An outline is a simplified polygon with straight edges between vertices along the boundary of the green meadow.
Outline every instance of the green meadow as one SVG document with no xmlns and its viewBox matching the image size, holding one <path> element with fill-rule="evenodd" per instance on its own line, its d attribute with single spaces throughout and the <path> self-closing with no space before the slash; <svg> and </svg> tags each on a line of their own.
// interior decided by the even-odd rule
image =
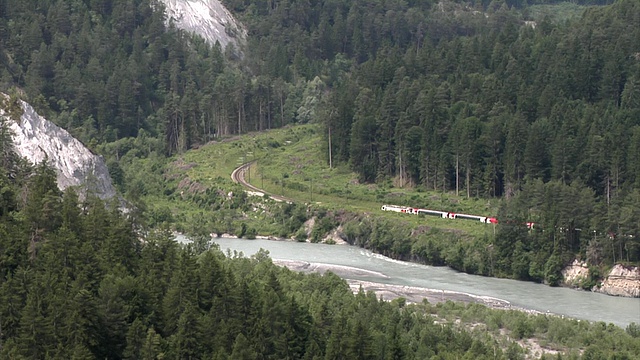
<svg viewBox="0 0 640 360">
<path fill-rule="evenodd" d="M 493 225 L 470 221 L 443 219 L 435 217 L 413 216 L 379 210 L 383 204 L 390 204 L 466 213 L 485 216 L 496 216 L 498 200 L 472 198 L 415 187 L 396 187 L 392 178 L 381 184 L 362 184 L 358 182 L 357 175 L 349 170 L 348 164 L 335 164 L 330 169 L 326 140 L 319 125 L 309 124 L 244 135 L 213 142 L 175 157 L 168 168 L 168 178 L 179 184 L 179 188 L 189 188 L 184 184 L 189 182 L 191 188 L 207 188 L 226 184 L 232 187 L 230 175 L 235 168 L 246 162 L 254 162 L 244 179 L 271 194 L 284 196 L 294 201 L 330 210 L 343 210 L 401 220 L 412 226 L 424 225 L 444 229 L 452 229 L 474 235 L 493 234 Z M 174 204 L 181 208 L 186 206 Z"/>
</svg>

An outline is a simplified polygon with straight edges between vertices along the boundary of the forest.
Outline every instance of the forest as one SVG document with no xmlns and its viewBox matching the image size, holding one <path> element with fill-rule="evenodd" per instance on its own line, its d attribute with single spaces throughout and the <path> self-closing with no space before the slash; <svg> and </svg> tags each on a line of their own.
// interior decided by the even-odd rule
<svg viewBox="0 0 640 360">
<path fill-rule="evenodd" d="M 401 188 L 501 201 L 500 217 L 510 226 L 500 226 L 495 238 L 455 242 L 454 246 L 414 239 L 408 248 L 403 240 L 377 239 L 376 224 L 361 223 L 351 227 L 351 241 L 389 255 L 450 266 L 468 272 L 556 283 L 560 268 L 577 256 L 595 265 L 636 264 L 640 261 L 640 60 L 640 5 L 634 0 L 575 2 L 583 8 L 583 15 L 566 20 L 548 13 L 535 17 L 537 6 L 554 5 L 558 1 L 384 1 L 277 1 L 227 0 L 223 3 L 247 26 L 249 37 L 241 52 L 205 44 L 200 38 L 166 26 L 161 3 L 138 0 L 38 0 L 32 6 L 16 0 L 0 0 L 0 90 L 12 90 L 106 159 L 118 189 L 133 203 L 145 208 L 141 198 L 170 194 L 164 185 L 153 187 L 131 162 L 121 162 L 122 156 L 150 158 L 156 171 L 169 157 L 231 135 L 305 123 L 321 124 L 333 164 L 344 164 L 357 174 L 360 184 L 392 182 Z M 524 222 L 536 222 L 534 233 L 518 225 Z M 486 258 L 499 259 L 488 270 Z"/>
<path fill-rule="evenodd" d="M 558 3 L 554 0 L 450 2 L 402 0 L 224 0 L 225 5 L 248 27 L 249 36 L 241 55 L 166 25 L 161 3 L 143 0 L 0 0 L 0 90 L 22 98 L 107 159 L 115 184 L 133 208 L 128 216 L 91 195 L 81 200 L 73 190 L 59 191 L 53 170 L 42 164 L 28 165 L 14 154 L 4 120 L 0 129 L 0 359 L 165 359 L 324 359 L 523 358 L 522 350 L 512 342 L 503 343 L 487 334 L 433 322 L 435 312 L 461 309 L 380 301 L 372 294 L 352 294 L 346 283 L 332 274 L 303 276 L 274 266 L 264 253 L 248 258 L 211 249 L 202 242 L 183 249 L 172 240 L 171 213 L 154 211 L 151 201 L 174 194 L 165 184 L 164 166 L 174 156 L 230 135 L 308 123 L 319 124 L 336 163 L 350 167 L 362 184 L 395 182 L 400 187 L 501 201 L 500 218 L 511 220 L 492 238 L 468 239 L 435 229 L 412 239 L 400 223 L 354 217 L 344 226 L 348 242 L 397 257 L 452 267 L 472 273 L 557 283 L 560 268 L 577 255 L 595 264 L 640 262 L 640 3 L 633 0 L 575 2 L 586 9 L 581 17 L 561 21 L 551 16 L 533 18 L 535 7 Z M 631 358 L 640 352 L 637 326 L 625 331 L 605 324 L 565 323 L 556 318 L 487 314 L 494 329 L 508 328 L 518 340 L 542 331 L 567 350 L 569 338 L 578 349 L 567 358 Z M 216 223 L 248 230 L 235 220 L 249 206 L 241 196 L 221 205 L 214 189 L 199 203 L 222 214 Z M 272 209 L 286 237 L 295 234 L 310 212 L 301 205 L 279 205 Z M 519 225 L 526 220 L 538 223 L 536 232 Z M 210 233 L 211 229 L 196 226 L 193 232 Z"/>
<path fill-rule="evenodd" d="M 548 315 L 531 315 L 518 311 L 491 310 L 479 305 L 431 304 L 408 304 L 402 298 L 387 302 L 361 290 L 355 295 L 344 280 L 331 273 L 304 275 L 274 265 L 264 250 L 249 258 L 237 253 L 223 253 L 205 240 L 186 246 L 179 245 L 170 231 L 159 229 L 142 232 L 132 217 L 123 214 L 116 203 L 106 203 L 90 194 L 81 200 L 72 188 L 62 192 L 57 188 L 55 172 L 43 163 L 36 165 L 25 164 L 11 149 L 11 138 L 4 117 L 0 123 L 0 334 L 0 359 L 11 359 L 391 359 L 524 359 L 526 352 L 517 342 L 542 336 L 557 354 L 553 359 L 610 358 L 630 359 L 640 352 L 640 327 L 633 323 L 624 330 L 611 324 L 581 322 Z M 462 319 L 472 327 L 457 326 Z"/>
</svg>

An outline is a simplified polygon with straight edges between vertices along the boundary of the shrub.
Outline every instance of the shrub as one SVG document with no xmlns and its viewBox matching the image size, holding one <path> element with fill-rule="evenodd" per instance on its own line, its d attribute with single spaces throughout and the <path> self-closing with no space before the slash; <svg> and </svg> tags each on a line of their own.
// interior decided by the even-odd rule
<svg viewBox="0 0 640 360">
<path fill-rule="evenodd" d="M 315 243 L 321 241 L 323 237 L 336 227 L 337 223 L 332 216 L 324 216 L 319 219 L 316 223 L 311 233 L 311 241 Z"/>
<path fill-rule="evenodd" d="M 308 236 L 306 231 L 304 227 L 301 227 L 296 233 L 294 237 L 296 241 L 300 242 L 304 242 L 307 240 Z"/>
<path fill-rule="evenodd" d="M 242 222 L 239 227 L 236 231 L 238 238 L 243 238 L 247 232 L 247 227 L 246 223 Z"/>
<path fill-rule="evenodd" d="M 545 265 L 545 281 L 551 286 L 558 286 L 559 283 L 562 277 L 561 275 L 562 263 L 560 258 L 556 254 L 552 254 L 549 258 Z"/>
<path fill-rule="evenodd" d="M 629 335 L 635 338 L 640 338 L 640 324 L 638 324 L 634 322 L 632 322 L 627 326 L 626 331 Z"/>
<path fill-rule="evenodd" d="M 256 239 L 257 234 L 257 230 L 256 229 L 252 227 L 248 227 L 245 234 L 245 238 L 248 239 L 252 239 L 250 240 Z"/>
</svg>

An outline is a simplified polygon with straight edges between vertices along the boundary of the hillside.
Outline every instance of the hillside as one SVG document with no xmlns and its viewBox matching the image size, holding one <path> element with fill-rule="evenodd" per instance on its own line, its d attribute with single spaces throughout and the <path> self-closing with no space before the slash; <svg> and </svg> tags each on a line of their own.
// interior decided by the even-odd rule
<svg viewBox="0 0 640 360">
<path fill-rule="evenodd" d="M 295 11 L 285 11 L 276 5 L 248 7 L 244 2 L 228 1 L 252 31 L 249 46 L 255 55 L 268 61 L 254 68 L 284 79 L 306 79 L 300 106 L 280 108 L 298 123 L 315 122 L 323 124 L 323 152 L 332 154 L 332 164 L 337 168 L 344 166 L 357 174 L 357 181 L 377 187 L 389 184 L 425 191 L 429 190 L 495 201 L 506 199 L 497 215 L 516 224 L 530 222 L 538 224 L 538 233 L 529 233 L 515 227 L 497 233 L 498 268 L 521 279 L 550 278 L 544 274 L 577 257 L 598 265 L 622 262 L 636 265 L 640 259 L 638 197 L 638 96 L 637 85 L 640 74 L 637 39 L 640 35 L 633 24 L 640 11 L 636 1 L 621 0 L 610 6 L 586 8 L 583 15 L 565 22 L 541 18 L 533 27 L 527 15 L 500 2 L 476 9 L 457 2 L 384 3 L 346 2 L 324 6 L 318 3 L 299 4 Z M 298 29 L 295 37 L 289 36 L 291 27 Z"/>
<path fill-rule="evenodd" d="M 116 195 L 116 191 L 111 182 L 111 178 L 104 160 L 101 156 L 94 154 L 66 131 L 36 113 L 32 106 L 23 101 L 15 99 L 10 99 L 8 95 L 0 93 L 0 116 L 10 117 L 7 104 L 17 100 L 19 108 L 17 118 L 8 122 L 8 129 L 12 136 L 13 147 L 18 155 L 26 159 L 33 165 L 37 165 L 43 162 L 55 170 L 58 188 L 63 191 L 69 187 L 75 187 L 80 194 L 84 197 L 88 191 L 103 199 L 111 199 Z"/>
<path fill-rule="evenodd" d="M 287 4 L 229 0 L 224 3 L 248 31 L 245 57 L 240 60 L 186 32 L 164 27 L 166 15 L 145 1 L 93 2 L 76 7 L 46 1 L 35 11 L 28 11 L 19 1 L 5 1 L 0 22 L 7 40 L 2 42 L 2 84 L 24 89 L 29 104 L 106 158 L 116 186 L 133 204 L 147 197 L 165 212 L 149 216 L 155 226 L 176 215 L 163 205 L 174 192 L 161 175 L 164 158 L 237 134 L 308 123 L 319 124 L 322 139 L 314 140 L 336 171 L 356 173 L 323 186 L 318 166 L 288 182 L 285 176 L 298 175 L 286 166 L 304 166 L 298 159 L 272 166 L 266 185 L 313 195 L 311 182 L 317 182 L 316 201 L 325 193 L 346 194 L 352 181 L 376 190 L 376 204 L 366 203 L 357 211 L 366 211 L 384 202 L 450 211 L 446 194 L 454 193 L 462 209 L 478 215 L 495 215 L 509 224 L 536 223 L 535 232 L 519 226 L 498 227 L 495 233 L 471 230 L 462 233 L 475 241 L 458 243 L 444 256 L 437 251 L 422 252 L 436 263 L 445 262 L 466 271 L 556 283 L 560 268 L 578 258 L 601 270 L 620 262 L 630 265 L 640 262 L 640 221 L 637 159 L 640 63 L 637 57 L 637 28 L 629 26 L 640 11 L 636 1 L 621 0 L 610 6 L 586 8 L 583 16 L 560 23 L 541 19 L 532 27 L 525 8 L 510 8 L 502 1 L 475 7 L 459 2 L 299 2 Z M 413 256 L 406 243 L 386 239 L 377 246 L 382 252 Z M 230 212 L 213 220 L 231 231 L 246 215 Z M 403 198 L 410 189 L 432 196 L 416 204 Z M 154 176 L 144 178 L 138 158 L 146 159 Z M 279 234 L 290 236 L 300 229 L 297 220 Z M 247 207 L 237 198 L 230 210 Z M 208 199 L 204 202 L 225 203 L 222 199 Z M 229 193 L 225 185 L 216 191 Z"/>
<path fill-rule="evenodd" d="M 225 50 L 230 44 L 238 51 L 242 49 L 246 40 L 246 31 L 229 12 L 219 0 L 201 0 L 197 1 L 177 0 L 163 0 L 168 26 L 173 26 L 186 31 L 194 33 L 200 36 L 208 43 L 213 46 L 217 43 Z"/>
<path fill-rule="evenodd" d="M 380 210 L 381 205 L 387 203 L 410 205 L 417 207 L 443 208 L 453 212 L 482 213 L 488 216 L 497 214 L 498 203 L 479 199 L 469 199 L 439 192 L 427 191 L 418 192 L 395 187 L 390 183 L 376 185 L 359 183 L 356 174 L 343 165 L 330 169 L 326 160 L 327 154 L 323 152 L 321 128 L 317 125 L 304 125 L 285 128 L 262 133 L 255 133 L 217 143 L 212 143 L 181 155 L 168 169 L 168 178 L 174 178 L 179 190 L 189 191 L 188 182 L 193 189 L 210 187 L 222 178 L 228 179 L 230 172 L 242 163 L 256 161 L 244 178 L 254 185 L 276 195 L 284 195 L 299 202 L 322 207 L 332 211 L 345 210 L 356 213 L 374 213 L 396 219 L 397 214 L 386 214 Z M 445 219 L 425 218 L 415 221 L 410 216 L 402 219 L 416 225 L 421 223 L 431 226 L 441 226 L 482 234 L 484 228 L 490 228 L 486 223 L 482 226 L 469 222 L 456 223 Z"/>
</svg>

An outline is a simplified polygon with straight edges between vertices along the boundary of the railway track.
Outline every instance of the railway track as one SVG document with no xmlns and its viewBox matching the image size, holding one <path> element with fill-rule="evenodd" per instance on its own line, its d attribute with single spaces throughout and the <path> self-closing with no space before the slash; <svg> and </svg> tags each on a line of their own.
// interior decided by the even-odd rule
<svg viewBox="0 0 640 360">
<path fill-rule="evenodd" d="M 276 201 L 291 203 L 295 200 L 286 197 L 274 194 L 267 192 L 262 189 L 256 187 L 245 181 L 245 174 L 256 161 L 255 160 L 250 162 L 245 163 L 234 169 L 231 175 L 231 179 L 236 183 L 240 184 L 248 190 L 246 190 L 254 195 L 262 196 L 267 195 Z"/>
</svg>

